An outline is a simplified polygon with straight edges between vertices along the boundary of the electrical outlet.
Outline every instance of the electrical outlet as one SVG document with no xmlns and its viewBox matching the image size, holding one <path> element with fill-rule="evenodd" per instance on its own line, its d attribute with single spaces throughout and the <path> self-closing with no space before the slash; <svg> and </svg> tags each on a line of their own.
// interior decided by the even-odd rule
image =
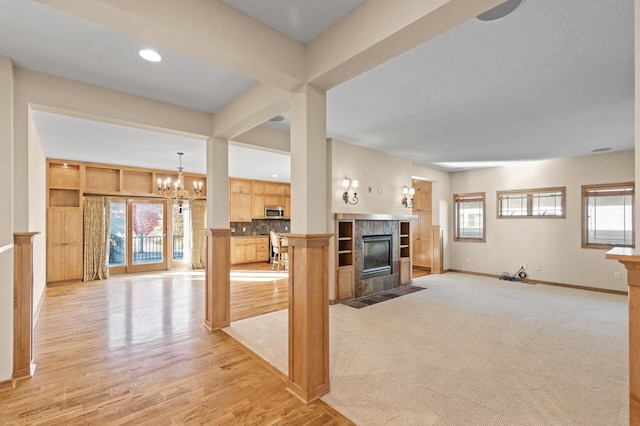
<svg viewBox="0 0 640 426">
<path fill-rule="evenodd" d="M 541 265 L 536 265 L 536 271 L 541 271 Z"/>
<path fill-rule="evenodd" d="M 242 230 L 242 232 L 246 232 L 246 227 L 243 227 Z"/>
<path fill-rule="evenodd" d="M 288 231 L 288 226 L 285 226 L 285 231 Z"/>
<path fill-rule="evenodd" d="M 377 188 L 378 194 L 379 195 L 383 194 L 382 193 L 382 188 L 380 187 Z"/>
<path fill-rule="evenodd" d="M 464 262 L 468 264 L 469 262 L 469 258 L 467 257 L 465 257 Z"/>
<path fill-rule="evenodd" d="M 621 279 L 621 273 L 619 272 L 614 272 L 614 279 L 619 280 Z"/>
</svg>

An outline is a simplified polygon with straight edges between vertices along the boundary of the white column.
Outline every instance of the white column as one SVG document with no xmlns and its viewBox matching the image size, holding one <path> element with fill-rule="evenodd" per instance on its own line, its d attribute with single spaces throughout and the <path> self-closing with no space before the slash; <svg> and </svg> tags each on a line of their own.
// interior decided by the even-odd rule
<svg viewBox="0 0 640 426">
<path fill-rule="evenodd" d="M 308 234 L 327 233 L 327 153 L 326 130 L 326 92 L 305 83 L 295 91 L 292 98 L 291 111 L 291 233 Z"/>
<path fill-rule="evenodd" d="M 207 208 L 207 219 L 206 228 L 215 228 L 217 229 L 229 227 L 229 207 L 228 184 L 228 139 L 211 138 L 207 143 L 207 175 L 206 186 Z"/>
<path fill-rule="evenodd" d="M 0 55 L 0 150 L 3 154 L 0 158 L 0 181 L 4 182 L 0 187 L 0 195 L 3 200 L 3 207 L 0 211 L 0 389 L 3 382 L 11 379 L 13 366 L 13 314 L 14 310 L 13 281 L 13 249 L 11 249 L 13 242 L 13 147 L 13 105 L 14 101 L 13 94 L 14 89 L 13 66 L 11 59 Z"/>
</svg>

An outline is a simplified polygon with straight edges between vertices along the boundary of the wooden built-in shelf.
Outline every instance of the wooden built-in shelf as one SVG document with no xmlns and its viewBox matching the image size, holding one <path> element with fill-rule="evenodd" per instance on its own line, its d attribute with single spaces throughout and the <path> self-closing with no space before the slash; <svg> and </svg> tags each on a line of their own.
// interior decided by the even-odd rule
<svg viewBox="0 0 640 426">
<path fill-rule="evenodd" d="M 69 189 L 53 188 L 49 188 L 49 207 L 80 207 L 80 194 L 79 189 Z"/>
<path fill-rule="evenodd" d="M 337 299 L 340 301 L 353 299 L 355 295 L 354 280 L 353 259 L 354 243 L 353 239 L 354 233 L 354 220 L 339 220 L 336 222 L 337 236 L 337 289 Z"/>
</svg>

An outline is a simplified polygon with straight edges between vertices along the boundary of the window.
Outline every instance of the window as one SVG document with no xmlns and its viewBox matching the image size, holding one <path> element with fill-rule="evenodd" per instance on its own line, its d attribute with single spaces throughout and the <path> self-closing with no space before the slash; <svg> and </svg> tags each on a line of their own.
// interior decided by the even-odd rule
<svg viewBox="0 0 640 426">
<path fill-rule="evenodd" d="M 485 193 L 474 193 L 472 194 L 454 194 L 455 218 L 454 217 L 455 227 L 455 234 L 454 239 L 457 241 L 472 241 L 485 242 Z"/>
<path fill-rule="evenodd" d="M 627 247 L 635 247 L 633 218 L 634 212 L 634 197 L 635 187 L 634 183 L 623 183 L 623 184 L 589 185 L 582 186 L 583 222 L 583 229 L 582 248 L 601 248 L 608 249 L 614 246 Z"/>
<path fill-rule="evenodd" d="M 557 188 L 551 188 L 533 189 L 509 191 L 497 191 L 497 218 L 529 218 L 533 217 L 542 218 L 565 218 L 565 187 L 559 187 Z"/>
</svg>

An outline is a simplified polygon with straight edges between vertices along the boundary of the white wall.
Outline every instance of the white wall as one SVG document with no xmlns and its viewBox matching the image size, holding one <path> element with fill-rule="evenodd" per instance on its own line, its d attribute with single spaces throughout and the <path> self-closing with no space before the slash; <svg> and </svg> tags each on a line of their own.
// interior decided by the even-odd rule
<svg viewBox="0 0 640 426">
<path fill-rule="evenodd" d="M 454 242 L 450 233 L 451 255 L 449 267 L 453 269 L 492 274 L 503 271 L 513 273 L 523 264 L 528 264 L 528 273 L 531 279 L 614 290 L 627 291 L 626 270 L 620 263 L 604 259 L 606 250 L 581 248 L 581 185 L 607 183 L 634 182 L 634 152 L 623 152 L 565 159 L 522 163 L 510 166 L 455 173 L 451 177 L 451 193 L 486 192 L 486 243 L 468 242 Z M 496 219 L 496 191 L 550 187 L 566 186 L 566 219 Z M 620 272 L 622 279 L 614 280 L 614 272 Z M 541 271 L 535 271 L 535 265 L 541 265 Z"/>
<path fill-rule="evenodd" d="M 29 232 L 41 232 L 33 237 L 33 291 L 34 325 L 35 326 L 35 316 L 40 303 L 46 289 L 46 157 L 34 123 L 29 115 L 29 133 L 28 137 L 29 145 L 29 208 L 28 212 Z"/>
<path fill-rule="evenodd" d="M 0 150 L 3 154 L 0 158 L 0 179 L 3 183 L 0 187 L 0 195 L 3 200 L 3 207 L 0 211 L 0 382 L 11 379 L 13 368 L 13 231 L 13 92 L 14 81 L 12 61 L 8 58 L 0 56 Z"/>
</svg>

